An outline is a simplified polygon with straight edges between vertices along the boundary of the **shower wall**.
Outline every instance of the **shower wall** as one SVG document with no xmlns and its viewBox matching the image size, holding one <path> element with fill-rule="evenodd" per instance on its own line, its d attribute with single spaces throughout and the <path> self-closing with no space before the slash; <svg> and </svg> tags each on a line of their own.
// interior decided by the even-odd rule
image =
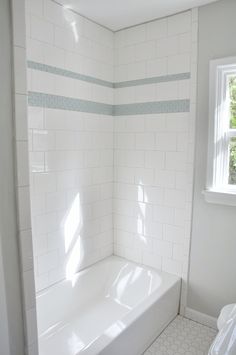
<svg viewBox="0 0 236 355">
<path fill-rule="evenodd" d="M 115 89 L 114 150 L 114 251 L 118 255 L 183 277 L 182 309 L 183 313 L 186 297 L 186 287 L 190 238 L 192 199 L 195 114 L 196 65 L 197 57 L 197 9 L 127 29 L 115 33 Z"/>
<path fill-rule="evenodd" d="M 195 117 L 195 103 L 197 44 L 197 9 L 113 33 L 50 0 L 28 0 L 27 5 L 27 41 L 29 108 L 29 122 L 31 206 L 33 219 L 33 236 L 36 288 L 40 290 L 64 278 L 71 278 L 76 271 L 113 253 L 123 257 L 179 275 L 183 278 L 182 312 L 185 306 L 191 222 Z"/>
<path fill-rule="evenodd" d="M 29 112 L 28 123 L 29 127 L 31 207 L 32 213 L 34 258 L 36 287 L 38 291 L 64 278 L 71 278 L 74 272 L 111 254 L 113 250 L 112 195 L 113 171 L 113 119 L 112 115 L 113 93 L 113 33 L 49 0 L 28 0 L 26 5 L 27 31 L 28 87 Z"/>
</svg>

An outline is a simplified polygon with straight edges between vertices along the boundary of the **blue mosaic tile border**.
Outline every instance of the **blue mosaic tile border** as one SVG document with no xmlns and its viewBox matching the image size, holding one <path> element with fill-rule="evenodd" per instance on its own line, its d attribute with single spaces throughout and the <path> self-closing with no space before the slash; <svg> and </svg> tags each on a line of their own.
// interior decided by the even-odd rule
<svg viewBox="0 0 236 355">
<path fill-rule="evenodd" d="M 65 76 L 70 78 L 87 82 L 111 88 L 121 88 L 158 83 L 190 79 L 190 72 L 184 73 L 176 74 L 154 77 L 146 78 L 134 80 L 119 82 L 115 83 L 96 78 L 91 76 L 80 74 L 75 72 L 44 64 L 32 61 L 28 61 L 27 64 L 28 68 L 45 72 L 57 75 Z"/>
<path fill-rule="evenodd" d="M 45 107 L 50 108 L 65 110 L 75 111 L 99 114 L 115 116 L 130 115 L 150 114 L 185 112 L 190 112 L 190 100 L 176 100 L 168 101 L 152 102 L 138 103 L 118 105 L 112 105 L 90 101 L 67 97 L 47 94 L 35 92 L 28 92 L 28 102 L 29 106 Z"/>
<path fill-rule="evenodd" d="M 113 115 L 113 105 L 84 100 L 73 98 L 35 92 L 28 92 L 28 102 L 29 106 L 33 106 L 50 108 L 57 109 L 83 112 L 100 114 L 107 115 Z"/>
<path fill-rule="evenodd" d="M 114 88 L 122 88 L 135 86 L 151 84 L 157 83 L 174 81 L 190 79 L 190 73 L 188 72 L 189 73 L 184 73 L 168 75 L 156 77 L 152 77 L 148 78 L 134 80 L 128 81 L 118 82 L 114 83 Z"/>
<path fill-rule="evenodd" d="M 173 100 L 169 101 L 150 102 L 140 103 L 116 105 L 113 112 L 114 112 L 114 116 L 131 115 L 151 114 L 170 113 L 185 112 L 189 112 L 190 110 L 190 100 Z"/>
<path fill-rule="evenodd" d="M 81 74 L 67 70 L 36 62 L 32 61 L 28 61 L 27 64 L 28 68 L 37 70 L 50 73 L 53 74 L 67 77 L 95 84 L 107 87 L 113 88 L 113 83 L 111 82 L 100 79 L 93 77 Z"/>
</svg>

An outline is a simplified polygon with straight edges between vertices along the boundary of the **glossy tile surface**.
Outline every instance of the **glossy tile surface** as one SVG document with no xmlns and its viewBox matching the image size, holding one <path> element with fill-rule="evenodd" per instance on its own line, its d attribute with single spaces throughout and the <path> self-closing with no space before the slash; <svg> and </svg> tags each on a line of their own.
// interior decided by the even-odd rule
<svg viewBox="0 0 236 355">
<path fill-rule="evenodd" d="M 180 316 L 177 316 L 163 332 L 154 342 L 144 354 L 145 355 L 207 355 L 209 348 L 215 337 L 217 332 L 213 329 L 207 327 Z"/>
</svg>

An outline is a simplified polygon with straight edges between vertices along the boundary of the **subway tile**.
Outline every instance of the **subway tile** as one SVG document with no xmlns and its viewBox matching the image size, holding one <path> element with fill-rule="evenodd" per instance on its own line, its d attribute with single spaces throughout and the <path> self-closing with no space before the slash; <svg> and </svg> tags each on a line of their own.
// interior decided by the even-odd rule
<svg viewBox="0 0 236 355">
<path fill-rule="evenodd" d="M 34 152 L 30 151 L 29 155 L 30 171 L 32 173 L 38 173 L 43 172 L 45 171 L 45 167 L 44 154 L 43 152 Z"/>
<path fill-rule="evenodd" d="M 154 173 L 153 169 L 137 168 L 136 167 L 135 172 L 131 171 L 134 173 L 135 177 L 135 183 L 141 185 L 153 185 L 154 181 Z"/>
<path fill-rule="evenodd" d="M 56 148 L 55 139 L 55 133 L 51 131 L 45 130 L 33 130 L 33 148 L 34 152 L 40 151 L 44 151 L 43 152 L 52 150 Z"/>
<path fill-rule="evenodd" d="M 168 35 L 178 34 L 190 31 L 191 29 L 191 12 L 189 11 L 179 14 L 168 17 Z"/>
<path fill-rule="evenodd" d="M 176 243 L 180 243 L 183 241 L 184 237 L 184 228 L 176 226 L 170 225 L 164 225 L 163 234 L 163 239 L 170 242 Z"/>
<path fill-rule="evenodd" d="M 142 60 L 144 61 L 141 61 L 133 63 L 127 65 L 128 69 L 128 80 L 134 80 L 144 78 L 146 77 L 146 61 Z"/>
<path fill-rule="evenodd" d="M 38 256 L 38 270 L 39 274 L 41 274 L 47 272 L 56 268 L 59 262 L 59 260 L 58 253 L 55 251 L 52 252 L 41 256 Z"/>
<path fill-rule="evenodd" d="M 28 106 L 28 124 L 29 128 L 36 129 L 43 129 L 44 127 L 44 109 L 41 107 L 32 107 Z"/>
<path fill-rule="evenodd" d="M 26 12 L 32 14 L 40 16 L 44 15 L 43 14 L 43 0 L 26 0 Z"/>
<path fill-rule="evenodd" d="M 135 55 L 135 59 L 136 61 L 140 61 L 152 59 L 155 57 L 155 41 L 146 41 L 135 45 L 134 51 Z"/>
<path fill-rule="evenodd" d="M 167 19 L 165 18 L 163 19 L 157 20 L 147 23 L 146 28 L 147 26 L 146 32 L 147 30 L 147 38 L 148 40 L 152 39 L 156 39 L 156 40 L 167 36 Z"/>
<path fill-rule="evenodd" d="M 135 144 L 135 135 L 132 133 L 118 133 L 116 134 L 115 135 L 115 148 L 118 149 L 130 149 L 134 148 Z"/>
<path fill-rule="evenodd" d="M 135 47 L 133 46 L 125 46 L 127 47 L 122 47 L 117 50 L 117 65 L 127 64 L 133 62 L 134 62 L 135 58 Z"/>
<path fill-rule="evenodd" d="M 187 158 L 186 153 L 188 152 L 166 152 L 166 162 L 165 166 L 167 170 L 182 171 L 186 171 Z"/>
<path fill-rule="evenodd" d="M 144 190 L 144 201 L 147 203 L 153 203 L 159 205 L 160 205 L 163 203 L 163 199 L 164 191 L 162 188 L 158 187 L 145 187 Z"/>
<path fill-rule="evenodd" d="M 64 7 L 60 6 L 59 5 L 50 0 L 44 0 L 43 3 L 43 7 L 44 17 L 46 21 L 51 22 L 54 24 L 61 26 L 63 26 L 65 21 L 65 18 Z"/>
<path fill-rule="evenodd" d="M 29 107 L 30 155 L 32 176 L 31 183 L 33 223 L 33 231 L 36 238 L 42 238 L 37 242 L 36 285 L 38 291 L 58 281 L 66 275 L 62 265 L 66 257 L 63 248 L 62 232 L 66 217 L 71 209 L 79 203 L 83 220 L 81 235 L 87 239 L 84 245 L 86 262 L 82 263 L 83 267 L 112 253 L 112 230 L 114 225 L 114 251 L 119 255 L 144 264 L 181 275 L 185 263 L 181 237 L 187 238 L 189 231 L 188 221 L 190 217 L 191 201 L 188 180 L 193 178 L 187 173 L 192 160 L 191 154 L 185 155 L 191 141 L 190 132 L 194 130 L 188 113 L 139 115 L 110 118 L 102 115 L 53 109 Z M 60 7 L 48 0 L 44 0 L 44 14 L 41 1 L 31 1 L 32 5 L 27 4 L 27 12 L 30 18 L 28 45 L 28 59 L 113 82 L 150 78 L 190 71 L 191 40 L 189 22 L 189 15 L 178 15 L 121 31 L 115 34 L 67 10 L 63 20 Z M 114 89 L 49 73 L 44 73 L 29 69 L 29 89 L 104 103 L 114 104 L 137 103 L 167 100 L 190 99 L 189 79 Z M 116 48 L 114 67 L 110 64 L 113 60 L 113 40 Z M 55 26 L 55 39 L 51 34 Z M 22 128 L 18 136 L 24 137 Z M 79 38 L 77 43 L 76 30 Z"/>
<path fill-rule="evenodd" d="M 165 154 L 164 152 L 156 151 L 148 151 L 146 152 L 145 153 L 145 167 L 150 168 L 154 168 L 163 169 L 164 167 L 165 158 Z"/>
<path fill-rule="evenodd" d="M 46 43 L 42 45 L 43 56 L 43 60 L 42 62 L 48 65 L 54 66 L 55 67 L 64 68 L 65 66 L 65 52 L 63 49 L 59 48 L 56 47 L 50 44 L 46 44 Z M 39 58 L 35 61 L 39 62 Z"/>
<path fill-rule="evenodd" d="M 146 29 L 145 25 L 139 25 L 130 28 L 125 31 L 125 41 L 126 45 L 134 44 L 137 43 L 145 41 L 146 33 Z"/>
<path fill-rule="evenodd" d="M 158 100 L 161 101 L 172 100 L 176 100 L 178 97 L 178 82 L 162 82 L 164 83 L 160 83 L 156 84 L 156 95 Z"/>
<path fill-rule="evenodd" d="M 42 193 L 37 191 L 36 193 L 32 191 L 32 187 L 31 189 L 31 205 L 32 217 L 34 217 L 41 214 L 45 213 L 46 209 L 45 196 L 46 195 Z"/>
<path fill-rule="evenodd" d="M 166 151 L 164 152 L 172 151 L 176 151 L 177 147 L 177 137 L 176 133 L 172 133 L 157 133 L 155 139 L 156 137 L 156 145 L 155 143 L 156 150 L 161 151 Z"/>
<path fill-rule="evenodd" d="M 116 198 L 129 200 L 134 201 L 143 201 L 143 187 L 141 186 L 134 185 L 121 183 L 117 183 L 114 187 L 114 195 Z"/>
<path fill-rule="evenodd" d="M 68 51 L 73 51 L 75 46 L 75 41 L 74 34 L 72 28 L 70 30 L 68 29 L 56 26 L 55 25 L 54 32 L 54 44 L 55 46 Z"/>
<path fill-rule="evenodd" d="M 30 23 L 31 25 L 31 38 L 43 42 L 52 44 L 53 42 L 53 25 L 49 22 L 37 16 L 31 15 Z"/>
<path fill-rule="evenodd" d="M 158 255 L 164 257 L 171 258 L 173 254 L 173 247 L 172 243 L 164 240 L 155 240 L 155 250 L 157 254 Z"/>
<path fill-rule="evenodd" d="M 134 88 L 135 94 L 135 102 L 144 102 L 155 101 L 156 97 L 156 86 L 155 84 L 151 84 L 149 85 L 143 85 L 137 86 Z"/>
<path fill-rule="evenodd" d="M 143 150 L 153 150 L 155 145 L 155 135 L 152 133 L 136 133 L 135 137 L 136 143 L 136 149 Z"/>
<path fill-rule="evenodd" d="M 176 173 L 172 171 L 155 169 L 155 175 L 154 179 L 155 183 L 156 186 L 163 187 L 174 188 L 176 185 Z"/>
<path fill-rule="evenodd" d="M 159 222 L 154 222 L 150 220 L 149 219 L 148 223 L 145 223 L 144 228 L 144 234 L 155 239 L 157 239 L 161 240 L 163 237 L 163 224 Z"/>
<path fill-rule="evenodd" d="M 186 194 L 184 190 L 169 189 L 165 189 L 164 198 L 164 204 L 167 206 L 173 207 L 182 208 L 185 206 L 186 198 Z"/>
<path fill-rule="evenodd" d="M 54 136 L 54 132 L 48 132 L 52 135 L 49 137 L 49 142 L 51 149 L 46 149 L 47 151 L 52 149 L 54 148 L 57 150 L 63 151 L 66 150 L 74 150 L 77 148 L 77 144 L 76 140 L 77 136 L 75 132 L 70 131 L 66 131 L 62 130 L 64 131 L 56 131 Z"/>
<path fill-rule="evenodd" d="M 168 57 L 168 74 L 172 74 L 189 72 L 190 70 L 190 55 L 188 54 L 177 54 L 179 55 L 175 55 Z"/>
<path fill-rule="evenodd" d="M 160 76 L 166 75 L 168 71 L 168 63 L 166 58 L 159 58 L 157 59 L 148 60 L 147 63 L 147 77 Z"/>
<path fill-rule="evenodd" d="M 156 57 L 160 58 L 167 57 L 173 55 L 177 55 L 179 52 L 179 40 L 178 36 L 173 36 L 165 38 L 164 38 L 157 41 L 156 46 Z"/>
<path fill-rule="evenodd" d="M 44 43 L 34 39 L 28 38 L 27 39 L 27 46 L 26 50 L 27 54 L 27 60 L 29 60 L 37 62 L 44 63 Z"/>
<path fill-rule="evenodd" d="M 55 182 L 56 175 L 53 173 L 35 173 L 34 175 L 33 173 L 32 191 L 35 193 L 46 193 L 55 191 L 56 187 Z"/>
<path fill-rule="evenodd" d="M 115 163 L 114 170 L 114 181 L 117 182 L 130 183 L 134 183 L 135 176 L 135 172 L 134 168 L 130 167 L 127 167 L 117 166 L 116 162 L 116 158 L 115 156 L 114 163 Z"/>
<path fill-rule="evenodd" d="M 154 208 L 153 213 L 153 217 L 154 221 L 160 222 L 163 223 L 168 223 L 172 224 L 174 221 L 174 208 L 171 206 L 155 205 Z"/>
<path fill-rule="evenodd" d="M 153 267 L 157 269 L 161 269 L 162 267 L 162 259 L 161 257 L 156 255 L 157 254 L 149 251 L 144 251 L 143 253 L 142 260 L 143 264 L 147 265 L 148 266 Z"/>
<path fill-rule="evenodd" d="M 178 261 L 168 258 L 163 258 L 162 269 L 167 272 L 171 273 L 180 277 L 182 274 L 182 263 Z"/>
</svg>

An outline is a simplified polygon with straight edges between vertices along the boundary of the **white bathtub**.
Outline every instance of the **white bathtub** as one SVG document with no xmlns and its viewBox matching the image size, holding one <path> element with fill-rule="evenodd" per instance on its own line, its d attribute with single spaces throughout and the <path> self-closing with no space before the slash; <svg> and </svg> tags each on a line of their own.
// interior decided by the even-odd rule
<svg viewBox="0 0 236 355">
<path fill-rule="evenodd" d="M 72 281 L 64 281 L 51 287 L 37 295 L 37 308 L 39 343 L 39 355 L 74 355 L 78 354 L 89 355 L 99 354 L 106 355 L 135 355 L 142 354 L 155 338 L 178 313 L 180 293 L 180 279 L 175 276 L 133 263 L 121 258 L 112 256 L 78 273 Z"/>
</svg>

